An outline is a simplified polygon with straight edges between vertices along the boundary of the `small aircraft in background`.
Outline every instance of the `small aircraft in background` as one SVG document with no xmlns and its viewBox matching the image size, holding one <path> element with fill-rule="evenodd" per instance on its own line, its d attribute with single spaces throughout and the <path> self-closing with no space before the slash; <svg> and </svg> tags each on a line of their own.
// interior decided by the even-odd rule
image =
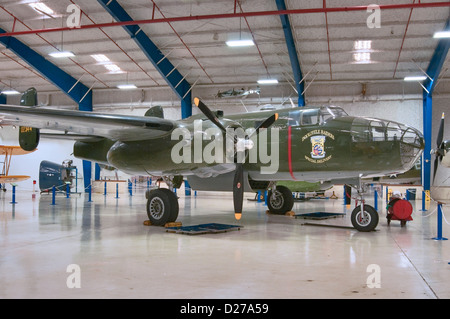
<svg viewBox="0 0 450 319">
<path fill-rule="evenodd" d="M 20 146 L 6 146 L 2 145 L 0 148 L 0 156 L 4 156 L 3 168 L 0 177 L 0 185 L 4 192 L 6 192 L 5 184 L 9 184 L 16 183 L 27 180 L 31 177 L 30 176 L 18 175 L 9 175 L 9 171 L 11 163 L 13 156 L 25 155 L 34 152 L 35 150 L 31 151 L 27 151 L 23 150 Z"/>
<path fill-rule="evenodd" d="M 257 89 L 243 89 L 245 88 L 237 89 L 233 89 L 221 92 L 219 91 L 216 96 L 216 97 L 221 98 L 226 98 L 241 97 L 245 98 L 249 96 L 247 95 L 254 94 L 260 94 L 260 87 L 255 88 Z"/>
<path fill-rule="evenodd" d="M 21 106 L 0 105 L 1 124 L 21 125 L 29 128 L 19 134 L 19 145 L 26 150 L 37 149 L 41 129 L 56 130 L 77 141 L 74 145 L 74 157 L 114 167 L 128 174 L 137 175 L 163 176 L 169 187 L 178 176 L 185 176 L 194 189 L 193 183 L 209 190 L 232 192 L 236 220 L 242 217 L 244 191 L 268 191 L 268 207 L 271 212 L 283 214 L 293 208 L 292 192 L 286 187 L 277 185 L 278 181 L 297 181 L 341 183 L 350 185 L 356 189 L 361 200 L 350 216 L 352 224 L 358 231 L 372 231 L 378 225 L 379 213 L 371 206 L 364 204 L 363 198 L 365 190 L 362 179 L 401 173 L 410 170 L 424 150 L 424 142 L 422 134 L 414 128 L 389 120 L 349 116 L 342 108 L 329 106 L 289 108 L 222 116 L 220 112 L 213 112 L 197 97 L 193 102 L 203 112 L 203 117 L 195 116 L 181 120 L 164 119 L 163 114 L 150 112 L 151 116 L 139 116 L 108 114 L 37 107 L 37 93 L 35 89 L 28 89 L 21 98 Z M 153 225 L 164 225 L 177 219 L 179 210 L 177 197 L 171 190 L 159 188 L 147 192 L 147 215 Z M 206 154 L 219 160 L 206 161 Z M 228 131 L 245 133 L 233 135 Z"/>
</svg>

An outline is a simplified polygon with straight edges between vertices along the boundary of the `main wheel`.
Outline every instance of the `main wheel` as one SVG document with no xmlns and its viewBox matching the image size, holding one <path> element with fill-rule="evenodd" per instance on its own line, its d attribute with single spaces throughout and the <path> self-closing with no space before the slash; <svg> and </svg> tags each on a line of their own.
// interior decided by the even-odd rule
<svg viewBox="0 0 450 319">
<path fill-rule="evenodd" d="M 352 212 L 351 216 L 351 220 L 353 227 L 359 231 L 364 232 L 369 232 L 374 230 L 378 224 L 379 218 L 378 212 L 370 205 L 364 205 L 364 213 L 361 212 L 361 207 L 359 204 Z"/>
<path fill-rule="evenodd" d="M 176 196 L 173 192 L 168 189 L 161 188 L 150 191 L 147 195 L 147 214 L 150 221 L 152 225 L 159 226 L 163 226 L 167 223 L 171 222 L 175 222 L 178 217 L 179 208 L 178 204 L 178 200 Z"/>
<path fill-rule="evenodd" d="M 292 193 L 287 187 L 283 186 L 277 186 L 274 192 L 270 191 L 268 193 L 268 200 L 267 204 L 270 212 L 277 214 L 283 214 L 289 211 L 291 211 L 294 204 L 294 201 Z"/>
</svg>

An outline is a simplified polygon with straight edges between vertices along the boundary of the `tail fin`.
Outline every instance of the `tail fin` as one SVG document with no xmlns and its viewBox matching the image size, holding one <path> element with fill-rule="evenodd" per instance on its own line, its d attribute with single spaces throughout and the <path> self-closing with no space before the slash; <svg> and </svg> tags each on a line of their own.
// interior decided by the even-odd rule
<svg viewBox="0 0 450 319">
<path fill-rule="evenodd" d="M 28 127 L 20 127 L 19 134 L 19 144 L 21 148 L 27 151 L 32 151 L 36 149 L 39 143 L 40 137 L 40 133 L 39 129 Z M 37 92 L 35 88 L 30 88 L 22 95 L 20 103 L 21 106 L 37 106 L 38 101 L 37 98 Z"/>
<path fill-rule="evenodd" d="M 164 118 L 164 112 L 162 107 L 160 106 L 155 106 L 151 108 L 145 113 L 145 116 L 152 117 Z"/>
</svg>

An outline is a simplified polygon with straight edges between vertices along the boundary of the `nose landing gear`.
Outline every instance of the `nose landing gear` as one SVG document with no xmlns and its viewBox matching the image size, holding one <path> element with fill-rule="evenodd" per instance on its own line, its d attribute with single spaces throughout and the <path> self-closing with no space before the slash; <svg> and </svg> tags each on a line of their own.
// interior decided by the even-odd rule
<svg viewBox="0 0 450 319">
<path fill-rule="evenodd" d="M 357 186 L 349 185 L 357 190 L 359 202 L 353 210 L 351 214 L 351 220 L 353 227 L 359 231 L 363 232 L 367 232 L 374 231 L 379 221 L 379 215 L 377 211 L 371 206 L 365 204 L 364 197 L 365 190 L 360 177 L 359 182 Z"/>
</svg>

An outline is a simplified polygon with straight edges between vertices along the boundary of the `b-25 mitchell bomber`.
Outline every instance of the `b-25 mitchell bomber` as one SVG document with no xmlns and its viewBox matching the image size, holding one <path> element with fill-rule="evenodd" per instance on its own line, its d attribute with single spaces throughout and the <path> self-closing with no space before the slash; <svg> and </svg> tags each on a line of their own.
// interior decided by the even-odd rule
<svg viewBox="0 0 450 319">
<path fill-rule="evenodd" d="M 11 124 L 30 128 L 20 131 L 19 142 L 24 150 L 35 150 L 39 143 L 40 130 L 45 129 L 60 131 L 77 141 L 74 145 L 74 157 L 114 167 L 129 174 L 163 176 L 170 186 L 174 176 L 185 176 L 191 184 L 203 185 L 210 190 L 228 190 L 233 192 L 234 211 L 237 219 L 241 219 L 244 191 L 268 190 L 268 207 L 271 212 L 284 213 L 291 210 L 293 205 L 292 193 L 285 187 L 276 185 L 277 181 L 329 181 L 348 184 L 356 188 L 361 199 L 360 204 L 352 212 L 351 219 L 353 226 L 360 231 L 373 231 L 378 223 L 378 213 L 373 207 L 364 204 L 362 178 L 381 176 L 405 172 L 411 168 L 423 151 L 424 141 L 420 132 L 413 128 L 388 120 L 349 116 L 344 110 L 338 107 L 301 107 L 222 116 L 212 111 L 198 97 L 193 100 L 205 116 L 194 116 L 181 120 L 163 119 L 159 112 L 148 112 L 151 116 L 136 116 L 107 114 L 36 107 L 37 103 L 36 91 L 30 88 L 22 97 L 21 106 L 0 105 L 1 125 Z M 169 190 L 160 188 L 147 192 L 147 213 L 152 225 L 163 225 L 178 218 L 178 203 L 176 195 Z"/>
</svg>

